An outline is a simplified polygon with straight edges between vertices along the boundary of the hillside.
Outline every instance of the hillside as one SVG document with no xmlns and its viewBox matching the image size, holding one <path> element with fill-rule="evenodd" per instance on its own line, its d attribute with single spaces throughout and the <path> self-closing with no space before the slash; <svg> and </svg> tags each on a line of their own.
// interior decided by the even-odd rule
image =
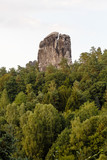
<svg viewBox="0 0 107 160">
<path fill-rule="evenodd" d="M 4 67 L 0 68 L 0 160 L 70 160 L 107 160 L 107 50 L 101 51 L 100 47 L 96 49 L 92 47 L 89 53 L 85 52 L 81 53 L 80 59 L 69 66 L 64 58 L 60 63 L 60 68 L 58 69 L 51 65 L 47 67 L 45 72 L 40 72 L 39 70 L 38 63 L 28 63 L 25 68 L 20 66 L 19 65 L 17 70 L 11 68 L 8 72 Z"/>
</svg>

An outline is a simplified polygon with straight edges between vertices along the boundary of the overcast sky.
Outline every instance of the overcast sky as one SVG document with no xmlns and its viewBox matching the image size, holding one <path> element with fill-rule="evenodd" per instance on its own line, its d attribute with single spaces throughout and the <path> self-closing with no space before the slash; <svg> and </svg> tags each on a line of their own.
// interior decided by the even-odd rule
<svg viewBox="0 0 107 160">
<path fill-rule="evenodd" d="M 101 47 L 102 51 L 107 48 L 107 0 L 0 0 L 0 67 L 5 67 L 8 69 L 14 67 L 15 69 L 19 65 L 24 67 L 26 63 L 30 61 L 37 60 L 37 56 L 39 44 L 41 40 L 43 40 L 46 36 L 52 32 L 56 31 L 61 33 L 68 34 L 71 38 L 72 60 L 78 60 L 81 52 L 89 51 L 92 46 Z"/>
</svg>

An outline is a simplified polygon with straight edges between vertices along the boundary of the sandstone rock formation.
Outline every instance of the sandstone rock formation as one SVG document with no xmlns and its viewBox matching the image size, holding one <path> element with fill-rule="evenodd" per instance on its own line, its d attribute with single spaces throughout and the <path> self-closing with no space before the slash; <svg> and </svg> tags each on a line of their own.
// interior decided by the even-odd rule
<svg viewBox="0 0 107 160">
<path fill-rule="evenodd" d="M 71 43 L 70 38 L 69 36 L 64 34 L 59 34 L 58 32 L 54 32 L 50 34 L 45 38 L 44 39 L 44 40 L 40 42 L 38 54 L 38 62 L 40 71 L 45 71 L 46 67 L 51 64 L 56 67 L 59 68 L 59 63 L 61 62 L 62 58 L 66 58 L 69 65 L 71 64 Z"/>
</svg>

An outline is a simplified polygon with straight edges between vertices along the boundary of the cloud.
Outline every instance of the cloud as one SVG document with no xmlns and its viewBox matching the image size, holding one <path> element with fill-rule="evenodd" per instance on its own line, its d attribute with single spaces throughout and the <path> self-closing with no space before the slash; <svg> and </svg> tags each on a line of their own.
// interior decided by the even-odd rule
<svg viewBox="0 0 107 160">
<path fill-rule="evenodd" d="M 48 8 L 49 10 L 49 8 L 54 9 L 68 9 L 73 8 L 71 9 L 76 8 L 80 8 L 92 10 L 106 10 L 107 8 L 107 1 L 105 0 L 53 0 L 55 1 L 51 0 L 41 0 L 42 4 L 44 7 L 44 8 Z"/>
<path fill-rule="evenodd" d="M 50 24 L 48 28 L 49 32 L 51 32 L 56 31 L 56 32 L 60 31 L 60 33 L 68 34 L 71 33 L 71 29 L 73 33 L 75 30 L 74 28 L 69 25 L 70 26 L 58 23 L 55 24 Z"/>
<path fill-rule="evenodd" d="M 39 19 L 26 16 L 19 16 L 17 17 L 9 17 L 6 19 L 0 19 L 0 27 L 4 28 L 13 29 L 31 29 L 29 30 L 33 29 L 37 29 L 39 26 L 40 28 L 41 22 Z"/>
<path fill-rule="evenodd" d="M 52 19 L 46 20 L 45 15 L 51 15 L 51 13 L 55 13 L 56 11 L 60 13 L 61 12 L 68 12 L 69 10 L 70 14 L 74 11 L 76 12 L 85 11 L 83 10 L 94 11 L 100 11 L 107 10 L 107 1 L 105 0 L 38 0 L 15 0 L 0 0 L 0 27 L 10 27 L 15 28 L 20 27 L 25 28 L 33 28 L 38 27 L 44 23 L 44 18 L 46 22 L 47 21 L 55 21 Z M 72 15 L 67 15 L 70 16 Z"/>
<path fill-rule="evenodd" d="M 83 9 L 96 10 L 106 10 L 107 8 L 107 1 L 105 0 L 38 0 L 19 0 L 0 0 L 0 15 L 6 16 L 11 15 L 11 16 L 15 14 L 19 15 L 20 14 L 29 14 L 33 12 L 37 12 L 45 10 L 45 11 L 64 10 L 78 9 L 79 8 Z"/>
<path fill-rule="evenodd" d="M 13 10 L 15 12 L 19 11 L 23 12 L 30 11 L 37 11 L 49 9 L 51 10 L 52 9 L 66 9 L 82 7 L 88 9 L 86 8 L 91 9 L 96 9 L 100 10 L 107 9 L 107 1 L 105 0 L 38 0 L 40 1 L 36 0 L 29 0 L 31 1 L 27 0 L 0 0 L 0 10 L 11 11 Z"/>
<path fill-rule="evenodd" d="M 38 19 L 30 17 L 26 17 L 26 18 L 21 19 L 21 23 L 22 23 L 26 26 L 32 28 L 36 28 L 41 26 L 41 21 Z"/>
</svg>

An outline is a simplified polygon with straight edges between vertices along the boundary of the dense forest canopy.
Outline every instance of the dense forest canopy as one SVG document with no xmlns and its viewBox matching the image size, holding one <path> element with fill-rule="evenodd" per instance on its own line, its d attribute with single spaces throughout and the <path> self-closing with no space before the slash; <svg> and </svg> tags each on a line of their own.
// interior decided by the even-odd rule
<svg viewBox="0 0 107 160">
<path fill-rule="evenodd" d="M 107 160 L 107 50 L 101 51 L 100 47 L 96 49 L 92 47 L 89 53 L 85 52 L 80 54 L 80 59 L 76 61 L 70 66 L 67 63 L 66 59 L 62 59 L 60 65 L 60 69 L 56 69 L 53 65 L 48 66 L 45 72 L 40 72 L 37 64 L 28 63 L 25 67 L 18 66 L 18 70 L 11 68 L 8 72 L 5 67 L 0 68 L 0 160 Z"/>
</svg>

